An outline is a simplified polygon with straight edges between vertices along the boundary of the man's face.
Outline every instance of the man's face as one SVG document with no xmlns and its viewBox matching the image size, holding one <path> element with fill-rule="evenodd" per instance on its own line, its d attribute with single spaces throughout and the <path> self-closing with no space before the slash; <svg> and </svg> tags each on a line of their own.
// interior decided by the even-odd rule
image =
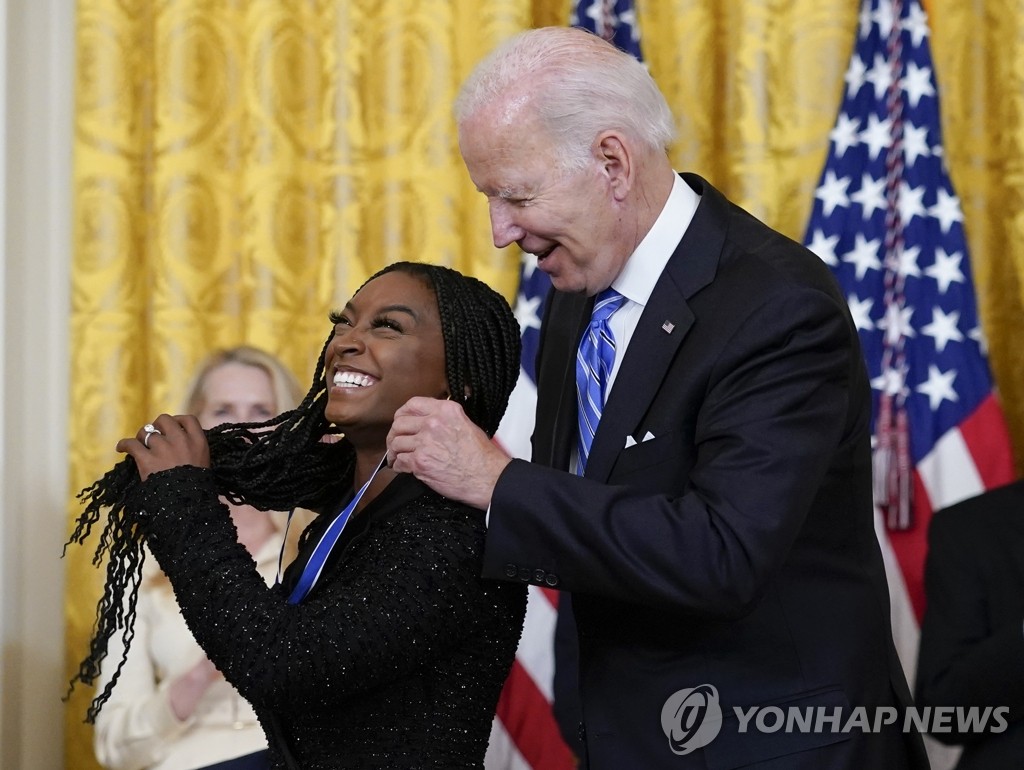
<svg viewBox="0 0 1024 770">
<path fill-rule="evenodd" d="M 623 233 L 621 204 L 613 197 L 608 168 L 597 151 L 584 169 L 566 174 L 559 165 L 552 138 L 528 114 L 528 109 L 511 107 L 498 103 L 477 112 L 460 126 L 460 149 L 470 176 L 479 191 L 488 196 L 493 242 L 500 249 L 516 242 L 522 250 L 537 256 L 539 267 L 549 275 L 554 286 L 561 291 L 595 294 L 611 284 L 633 249 L 628 243 L 630 233 Z"/>
</svg>

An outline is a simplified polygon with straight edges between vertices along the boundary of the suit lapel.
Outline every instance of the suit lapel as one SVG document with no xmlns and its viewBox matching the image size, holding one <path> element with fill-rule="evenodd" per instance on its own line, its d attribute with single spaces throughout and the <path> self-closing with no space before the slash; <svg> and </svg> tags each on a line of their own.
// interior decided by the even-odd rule
<svg viewBox="0 0 1024 770">
<path fill-rule="evenodd" d="M 687 300 L 711 282 L 717 269 L 727 231 L 728 205 L 724 198 L 700 177 L 684 173 L 683 178 L 703 196 L 689 226 L 658 281 L 635 329 L 603 411 L 588 461 L 586 477 L 602 481 L 606 480 L 629 435 L 640 441 L 643 437 L 634 435 L 663 383 L 668 370 L 695 319 Z"/>
</svg>

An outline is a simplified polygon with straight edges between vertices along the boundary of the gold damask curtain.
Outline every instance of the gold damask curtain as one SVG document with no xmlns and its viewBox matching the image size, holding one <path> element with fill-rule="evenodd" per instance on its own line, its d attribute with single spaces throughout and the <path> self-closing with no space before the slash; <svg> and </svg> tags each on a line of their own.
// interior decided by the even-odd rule
<svg viewBox="0 0 1024 770">
<path fill-rule="evenodd" d="M 91 437 L 71 444 L 69 519 L 81 511 L 72 496 L 116 460 L 113 445 L 159 411 L 176 410 L 192 366 L 213 346 L 250 342 L 277 352 L 305 382 L 329 328 L 325 315 L 381 265 L 400 259 L 440 262 L 477 275 L 513 298 L 518 256 L 492 248 L 484 200 L 473 189 L 459 159 L 449 110 L 455 90 L 474 62 L 501 39 L 525 27 L 567 23 L 570 0 L 78 0 L 70 435 Z M 645 58 L 672 105 L 681 130 L 673 155 L 677 168 L 699 172 L 747 208 L 795 238 L 801 239 L 841 96 L 842 78 L 853 43 L 859 7 L 851 0 L 636 0 Z M 963 206 L 989 351 L 1018 450 L 1024 446 L 1024 356 L 1011 345 L 1011 334 L 1024 318 L 1024 209 L 1024 2 L 929 0 L 937 74 L 942 91 L 946 154 Z M 68 674 L 85 651 L 101 577 L 86 549 L 73 548 L 67 558 Z M 81 723 L 90 693 L 80 687 L 67 706 L 67 768 L 93 768 L 90 731 Z"/>
</svg>

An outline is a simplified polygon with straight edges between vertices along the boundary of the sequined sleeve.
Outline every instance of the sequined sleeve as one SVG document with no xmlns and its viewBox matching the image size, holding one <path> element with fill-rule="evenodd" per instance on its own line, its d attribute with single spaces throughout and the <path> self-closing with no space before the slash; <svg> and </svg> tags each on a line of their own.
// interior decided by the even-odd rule
<svg viewBox="0 0 1024 770">
<path fill-rule="evenodd" d="M 510 661 L 519 632 L 524 600 L 521 586 L 482 580 L 483 514 L 432 495 L 416 500 L 388 519 L 335 571 L 321 579 L 316 592 L 299 605 L 288 605 L 283 589 L 266 587 L 246 550 L 239 544 L 225 506 L 219 502 L 211 471 L 184 466 L 149 476 L 131 505 L 141 512 L 150 548 L 173 585 L 181 610 L 200 645 L 243 695 L 255 705 L 273 709 L 333 704 L 401 677 L 471 637 L 502 639 Z"/>
</svg>

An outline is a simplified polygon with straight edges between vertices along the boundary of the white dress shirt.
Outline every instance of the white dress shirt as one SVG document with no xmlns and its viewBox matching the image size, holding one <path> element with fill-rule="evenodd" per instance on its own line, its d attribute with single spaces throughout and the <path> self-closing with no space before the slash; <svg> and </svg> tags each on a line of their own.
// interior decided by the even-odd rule
<svg viewBox="0 0 1024 770">
<path fill-rule="evenodd" d="M 627 299 L 620 308 L 608 321 L 615 340 L 615 358 L 606 393 L 610 393 L 624 354 L 643 311 L 668 261 L 674 252 L 693 217 L 700 199 L 698 194 L 676 173 L 673 186 L 665 205 L 651 229 L 628 259 L 623 269 L 613 282 L 612 287 Z"/>
</svg>

